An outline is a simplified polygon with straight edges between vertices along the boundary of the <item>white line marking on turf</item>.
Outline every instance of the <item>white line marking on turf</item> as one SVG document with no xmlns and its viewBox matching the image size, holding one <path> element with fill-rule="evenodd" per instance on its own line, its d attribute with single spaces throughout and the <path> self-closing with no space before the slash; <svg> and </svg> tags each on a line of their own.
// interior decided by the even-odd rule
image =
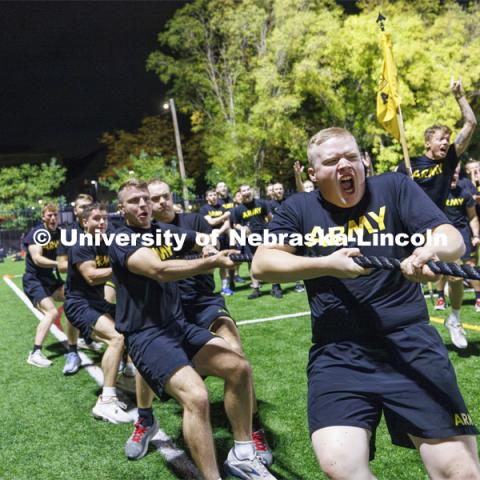
<svg viewBox="0 0 480 480">
<path fill-rule="evenodd" d="M 288 314 L 271 317 L 261 318 L 236 322 L 237 325 L 243 325 L 261 323 L 269 321 L 274 321 L 283 319 L 301 317 L 305 316 L 309 316 L 311 314 L 310 310 L 305 312 L 300 312 L 292 314 Z"/>
<path fill-rule="evenodd" d="M 20 288 L 8 277 L 4 276 L 4 280 L 7 284 L 34 315 L 39 321 L 43 320 L 44 316 L 39 310 L 35 308 L 28 298 Z M 103 386 L 103 371 L 98 367 L 93 365 L 91 360 L 84 352 L 79 352 L 79 355 L 86 370 L 96 382 L 98 386 Z M 50 331 L 54 337 L 64 345 L 64 347 L 68 348 L 67 337 L 56 325 L 52 324 Z"/>
<path fill-rule="evenodd" d="M 184 451 L 177 447 L 171 438 L 164 431 L 160 430 L 151 441 L 157 450 L 173 468 L 177 470 L 185 479 L 192 480 L 199 478 L 200 474 L 193 463 Z M 2 278 L 7 284 L 40 322 L 45 316 L 34 307 L 28 298 L 24 293 L 7 275 Z M 84 367 L 93 379 L 94 379 L 98 386 L 103 386 L 103 373 L 100 367 L 92 365 L 88 365 Z M 52 325 L 50 331 L 56 338 L 66 346 L 67 338 L 63 332 L 54 325 Z M 82 352 L 79 352 L 83 364 L 92 363 L 91 359 Z M 137 416 L 137 408 L 128 411 L 132 418 Z"/>
</svg>

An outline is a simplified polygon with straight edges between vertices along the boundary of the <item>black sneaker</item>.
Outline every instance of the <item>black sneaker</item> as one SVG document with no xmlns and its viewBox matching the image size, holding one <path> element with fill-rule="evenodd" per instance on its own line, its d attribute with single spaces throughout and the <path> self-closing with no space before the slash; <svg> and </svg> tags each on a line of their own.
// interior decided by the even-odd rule
<svg viewBox="0 0 480 480">
<path fill-rule="evenodd" d="M 279 299 L 283 297 L 283 294 L 281 288 L 278 286 L 274 286 L 271 291 L 271 295 L 276 298 Z"/>
<path fill-rule="evenodd" d="M 255 299 L 261 296 L 261 293 L 259 288 L 254 288 L 252 292 L 247 298 L 250 299 Z"/>
</svg>

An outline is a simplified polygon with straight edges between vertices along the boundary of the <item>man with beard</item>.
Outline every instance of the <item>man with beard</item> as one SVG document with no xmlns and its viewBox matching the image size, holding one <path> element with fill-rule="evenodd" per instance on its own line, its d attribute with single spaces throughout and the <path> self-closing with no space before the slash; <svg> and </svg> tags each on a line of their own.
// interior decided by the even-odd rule
<svg viewBox="0 0 480 480">
<path fill-rule="evenodd" d="M 205 198 L 207 203 L 200 208 L 199 214 L 203 216 L 205 220 L 212 229 L 215 229 L 219 240 L 221 250 L 227 249 L 229 248 L 228 233 L 230 229 L 230 211 L 224 208 L 219 202 L 217 192 L 213 189 L 208 189 L 205 195 Z M 221 294 L 227 296 L 233 295 L 233 291 L 229 285 L 229 272 L 225 269 L 220 269 L 221 287 Z M 233 282 L 234 271 L 232 269 L 231 276 Z"/>
<path fill-rule="evenodd" d="M 248 184 L 244 184 L 240 186 L 240 192 L 242 196 L 242 204 L 236 207 L 232 215 L 235 222 L 234 227 L 238 230 L 244 233 L 247 242 L 244 248 L 245 253 L 254 255 L 257 247 L 248 243 L 249 236 L 253 233 L 258 233 L 262 234 L 267 227 L 268 222 L 273 218 L 268 203 L 264 200 L 254 198 L 252 190 Z M 247 299 L 256 299 L 261 295 L 259 282 L 251 275 L 252 286 L 253 290 Z"/>
<path fill-rule="evenodd" d="M 213 268 L 234 266 L 228 255 L 232 251 L 225 251 L 205 258 L 193 260 L 172 260 L 173 250 L 180 245 L 157 241 L 158 235 L 175 234 L 185 247 L 192 248 L 197 234 L 169 225 L 151 224 L 152 204 L 146 183 L 132 179 L 122 185 L 118 193 L 119 206 L 125 217 L 125 227 L 116 232 L 116 240 L 122 235 L 131 238 L 130 242 L 115 241 L 109 249 L 110 261 L 117 284 L 116 330 L 124 335 L 126 347 L 138 371 L 153 391 L 160 396 L 165 392 L 177 400 L 183 408 L 183 434 L 194 461 L 205 480 L 216 480 L 220 478 L 209 415 L 208 393 L 200 375 L 217 376 L 225 381 L 225 409 L 231 424 L 235 443 L 224 465 L 225 473 L 244 479 L 274 479 L 256 456 L 254 443 L 251 438 L 252 396 L 251 368 L 244 357 L 232 351 L 225 340 L 215 336 L 208 330 L 186 322 L 180 300 L 180 292 L 176 281 L 207 272 Z M 139 414 L 141 420 L 143 412 L 140 405 Z M 147 236 L 154 239 L 153 247 Z"/>
<path fill-rule="evenodd" d="M 215 284 L 212 273 L 206 273 L 178 281 L 183 309 L 187 322 L 209 330 L 227 341 L 231 348 L 240 355 L 244 356 L 243 350 L 238 329 L 227 308 L 223 297 L 214 293 Z M 152 202 L 153 217 L 156 221 L 201 233 L 210 234 L 211 229 L 204 219 L 201 214 L 194 213 L 186 214 L 178 214 L 174 211 L 172 194 L 169 185 L 160 180 L 152 180 L 147 184 Z M 253 425 L 252 440 L 254 441 L 257 454 L 266 466 L 270 466 L 272 462 L 272 453 L 265 439 L 257 409 L 256 398 L 253 394 Z M 128 457 L 137 459 L 146 453 L 151 436 L 145 435 L 146 431 L 142 430 L 143 435 L 133 433 L 128 441 L 125 449 Z M 141 377 L 137 376 L 137 401 L 143 411 L 151 409 L 153 394 Z M 153 413 L 146 418 L 145 424 L 153 423 Z M 186 255 L 194 252 L 185 252 Z"/>
</svg>

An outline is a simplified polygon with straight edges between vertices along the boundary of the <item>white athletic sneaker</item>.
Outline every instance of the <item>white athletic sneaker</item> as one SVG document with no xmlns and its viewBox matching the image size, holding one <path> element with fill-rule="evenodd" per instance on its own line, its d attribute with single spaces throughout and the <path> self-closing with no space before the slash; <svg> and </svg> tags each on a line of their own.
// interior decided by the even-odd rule
<svg viewBox="0 0 480 480">
<path fill-rule="evenodd" d="M 124 423 L 132 423 L 132 418 L 126 411 L 127 405 L 119 401 L 117 397 L 109 397 L 104 401 L 101 394 L 92 410 L 93 417 L 115 424 Z"/>
<path fill-rule="evenodd" d="M 27 363 L 42 368 L 50 367 L 53 363 L 51 361 L 47 359 L 41 350 L 37 350 L 34 352 L 30 352 L 27 359 Z"/>
<path fill-rule="evenodd" d="M 445 327 L 449 330 L 450 337 L 452 342 L 457 348 L 462 349 L 467 348 L 468 344 L 466 337 L 466 333 L 462 326 L 460 320 L 451 313 L 444 323 Z"/>
<path fill-rule="evenodd" d="M 86 350 L 97 351 L 95 352 L 101 351 L 104 345 L 102 342 L 98 342 L 94 341 L 87 343 L 83 338 L 79 338 L 77 342 L 77 346 L 79 349 Z"/>
<path fill-rule="evenodd" d="M 224 472 L 228 475 L 245 480 L 277 480 L 266 468 L 257 456 L 250 460 L 239 460 L 235 455 L 233 447 L 229 453 L 227 459 L 224 464 Z"/>
<path fill-rule="evenodd" d="M 135 377 L 136 372 L 136 368 L 133 363 L 129 362 L 127 362 L 123 371 L 123 374 L 128 377 Z"/>
</svg>

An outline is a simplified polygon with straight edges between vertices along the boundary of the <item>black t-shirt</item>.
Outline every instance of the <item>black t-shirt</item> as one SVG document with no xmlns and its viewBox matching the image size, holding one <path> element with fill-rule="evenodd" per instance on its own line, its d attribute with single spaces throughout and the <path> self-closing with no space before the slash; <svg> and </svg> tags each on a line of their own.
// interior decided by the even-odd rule
<svg viewBox="0 0 480 480">
<path fill-rule="evenodd" d="M 77 267 L 82 263 L 88 261 L 95 261 L 96 268 L 107 268 L 110 266 L 107 246 L 102 244 L 98 246 L 82 246 L 77 244 L 68 249 L 68 266 L 66 288 L 66 294 L 67 298 L 79 298 L 93 300 L 104 300 L 104 284 L 100 284 L 93 286 L 89 285 Z"/>
<path fill-rule="evenodd" d="M 455 189 L 450 189 L 445 205 L 445 213 L 447 217 L 457 229 L 461 230 L 467 228 L 469 224 L 467 209 L 468 208 L 475 206 L 475 202 L 472 196 L 471 191 L 464 182 L 459 182 Z"/>
<path fill-rule="evenodd" d="M 280 200 L 278 200 L 274 199 L 269 201 L 269 205 L 271 213 L 274 215 L 278 209 L 285 200 L 284 198 Z"/>
<path fill-rule="evenodd" d="M 198 297 L 206 295 L 209 296 L 213 294 L 215 288 L 215 284 L 213 274 L 200 274 L 189 278 L 177 281 L 180 289 L 182 303 L 187 303 L 193 301 Z M 173 225 L 184 229 L 202 233 L 210 234 L 212 230 L 210 226 L 201 214 L 195 213 L 185 214 L 177 214 L 172 222 Z M 194 253 L 193 251 L 189 252 L 181 252 L 185 254 Z"/>
<path fill-rule="evenodd" d="M 107 233 L 114 233 L 125 226 L 125 223 L 123 215 L 119 213 L 112 213 L 108 215 L 108 224 Z"/>
<path fill-rule="evenodd" d="M 143 247 L 140 241 L 124 246 L 119 245 L 115 240 L 109 249 L 110 263 L 115 277 L 117 289 L 117 304 L 115 322 L 116 329 L 121 333 L 133 333 L 154 326 L 159 326 L 164 329 L 178 331 L 178 325 L 183 323 L 184 319 L 181 306 L 179 289 L 177 283 L 172 281 L 164 282 L 159 282 L 141 275 L 134 274 L 128 270 L 126 263 L 130 255 Z M 186 231 L 173 225 L 169 225 L 158 222 L 154 224 L 148 229 L 142 229 L 125 225 L 116 232 L 117 237 L 124 233 L 128 235 L 149 233 L 154 235 L 158 232 L 169 230 L 173 233 L 186 234 L 185 251 L 191 250 L 195 242 L 195 233 Z M 156 243 L 154 247 L 148 247 L 155 251 L 162 261 L 171 259 L 175 253 L 170 245 Z"/>
<path fill-rule="evenodd" d="M 440 161 L 433 160 L 425 156 L 415 157 L 411 159 L 413 179 L 425 192 L 440 209 L 444 208 L 446 198 L 447 198 L 453 175 L 459 160 L 456 153 L 455 144 L 450 144 L 446 157 Z M 401 162 L 398 167 L 397 172 L 407 174 L 404 162 Z"/>
<path fill-rule="evenodd" d="M 60 248 L 60 229 L 58 228 L 54 231 L 47 230 L 43 223 L 42 223 L 32 228 L 23 239 L 23 246 L 26 253 L 25 275 L 31 275 L 43 283 L 48 284 L 53 284 L 58 283 L 61 279 L 56 267 L 48 268 L 43 268 L 36 265 L 35 264 L 29 252 L 28 247 L 31 245 L 36 245 L 35 238 L 36 233 L 40 230 L 46 230 L 50 233 L 51 239 L 47 244 L 42 246 L 42 255 L 51 260 L 56 260 L 58 254 L 57 252 Z"/>
<path fill-rule="evenodd" d="M 80 225 L 79 221 L 77 220 L 71 224 L 66 227 L 65 237 L 69 244 L 72 239 L 72 232 L 77 232 L 77 240 L 80 233 L 84 233 L 84 229 Z M 57 251 L 57 255 L 62 256 L 68 255 L 69 250 L 73 247 L 68 246 L 61 243 Z"/>
<path fill-rule="evenodd" d="M 372 274 L 354 279 L 341 279 L 327 276 L 305 281 L 312 314 L 312 335 L 314 343 L 325 344 L 338 341 L 349 340 L 374 346 L 381 346 L 381 334 L 414 323 L 428 323 L 429 317 L 420 285 L 408 281 L 399 270 L 372 270 Z M 366 192 L 360 203 L 351 208 L 339 208 L 325 201 L 319 192 L 299 193 L 288 198 L 277 212 L 270 225 L 270 232 L 312 234 L 317 236 L 320 228 L 329 233 L 363 231 L 363 242 L 371 241 L 374 233 L 390 233 L 394 235 L 404 232 L 410 235 L 450 222 L 418 186 L 407 177 L 393 173 L 366 178 Z M 361 254 L 391 257 L 402 259 L 410 255 L 414 247 L 388 246 L 373 246 L 359 246 Z M 328 255 L 341 247 L 319 245 L 314 242 L 308 246 L 297 248 L 297 254 L 321 256 Z M 348 245 L 355 246 L 355 240 Z M 351 235 L 352 240 L 358 237 Z"/>
<path fill-rule="evenodd" d="M 235 208 L 234 215 L 235 222 L 243 226 L 248 226 L 252 233 L 262 233 L 267 224 L 266 217 L 271 212 L 268 204 L 265 200 L 259 199 L 254 199 L 250 202 L 241 204 Z"/>
<path fill-rule="evenodd" d="M 199 214 L 203 216 L 203 217 L 208 216 L 211 218 L 217 218 L 221 216 L 225 213 L 225 208 L 224 210 L 223 206 L 218 203 L 217 204 L 213 206 L 208 204 L 203 205 L 199 210 Z"/>
<path fill-rule="evenodd" d="M 234 202 L 232 197 L 228 195 L 227 197 L 223 198 L 219 196 L 218 199 L 218 203 L 222 206 L 224 210 L 230 210 L 234 208 L 235 206 Z"/>
</svg>

